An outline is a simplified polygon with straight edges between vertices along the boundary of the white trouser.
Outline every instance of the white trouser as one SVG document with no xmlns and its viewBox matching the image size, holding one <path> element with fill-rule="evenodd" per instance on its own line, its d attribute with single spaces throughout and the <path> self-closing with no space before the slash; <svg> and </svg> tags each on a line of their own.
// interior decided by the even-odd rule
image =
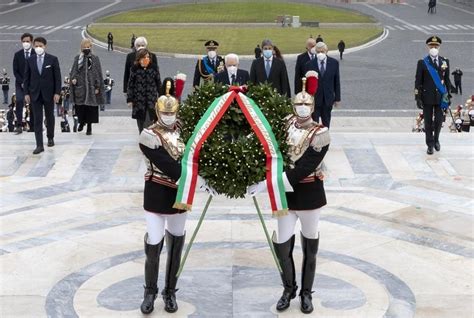
<svg viewBox="0 0 474 318">
<path fill-rule="evenodd" d="M 320 214 L 320 209 L 315 209 L 313 210 L 290 210 L 288 215 L 278 218 L 278 243 L 283 243 L 287 241 L 292 237 L 297 220 L 300 219 L 301 229 L 302 234 L 307 238 L 313 239 L 318 237 L 318 225 Z"/>
<path fill-rule="evenodd" d="M 165 232 L 165 228 L 171 234 L 175 236 L 180 236 L 184 235 L 185 229 L 186 218 L 188 213 L 174 214 L 169 215 L 165 214 L 161 214 L 145 211 L 145 216 L 147 228 L 148 238 L 148 244 L 155 245 L 159 243 L 163 239 Z"/>
</svg>

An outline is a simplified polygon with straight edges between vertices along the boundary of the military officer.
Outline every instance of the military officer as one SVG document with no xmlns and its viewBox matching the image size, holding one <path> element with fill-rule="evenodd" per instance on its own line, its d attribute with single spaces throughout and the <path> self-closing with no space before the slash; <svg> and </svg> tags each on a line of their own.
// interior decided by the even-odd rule
<svg viewBox="0 0 474 318">
<path fill-rule="evenodd" d="M 418 108 L 423 109 L 425 136 L 427 147 L 427 155 L 433 155 L 433 149 L 440 151 L 439 135 L 444 117 L 444 112 L 449 108 L 451 95 L 448 90 L 451 85 L 449 77 L 449 60 L 439 55 L 439 51 L 442 41 L 438 36 L 432 36 L 425 41 L 429 52 L 427 56 L 419 60 L 417 66 L 415 84 L 415 98 Z"/>
<path fill-rule="evenodd" d="M 224 60 L 221 56 L 217 54 L 217 50 L 219 45 L 218 41 L 210 40 L 205 43 L 205 45 L 207 52 L 207 56 L 198 59 L 196 64 L 193 82 L 193 87 L 196 87 L 200 85 L 202 79 L 205 81 L 211 81 L 216 74 L 224 71 Z"/>
</svg>

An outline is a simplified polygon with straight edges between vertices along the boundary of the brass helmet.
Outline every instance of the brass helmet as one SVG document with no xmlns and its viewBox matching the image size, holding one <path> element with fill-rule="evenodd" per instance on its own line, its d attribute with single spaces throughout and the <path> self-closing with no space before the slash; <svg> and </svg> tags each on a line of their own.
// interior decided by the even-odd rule
<svg viewBox="0 0 474 318">
<path fill-rule="evenodd" d="M 314 110 L 314 99 L 312 95 L 307 92 L 306 91 L 306 77 L 302 77 L 302 91 L 295 96 L 293 102 L 293 107 L 301 105 L 310 106 L 312 111 Z"/>
<path fill-rule="evenodd" d="M 168 79 L 165 79 L 163 84 L 165 85 L 165 94 L 159 97 L 156 103 L 155 108 L 156 113 L 159 119 L 160 115 L 159 112 L 164 112 L 177 113 L 179 108 L 179 101 L 173 96 L 170 93 L 174 87 L 173 86 L 173 80 L 170 78 L 166 78 Z"/>
</svg>

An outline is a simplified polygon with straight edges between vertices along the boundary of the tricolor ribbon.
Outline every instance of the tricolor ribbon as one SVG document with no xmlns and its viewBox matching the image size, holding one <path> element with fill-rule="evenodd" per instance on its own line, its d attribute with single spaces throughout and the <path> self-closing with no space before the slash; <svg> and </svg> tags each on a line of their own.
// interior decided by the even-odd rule
<svg viewBox="0 0 474 318">
<path fill-rule="evenodd" d="M 284 186 L 282 177 L 283 173 L 283 159 L 277 142 L 270 125 L 262 112 L 254 101 L 243 94 L 236 89 L 216 98 L 199 121 L 186 145 L 185 151 L 183 155 L 181 173 L 176 200 L 174 208 L 186 210 L 191 210 L 195 192 L 198 169 L 199 154 L 205 140 L 209 137 L 228 108 L 235 99 L 239 106 L 263 147 L 266 155 L 266 180 L 272 211 L 275 216 L 286 215 L 288 210 Z"/>
</svg>

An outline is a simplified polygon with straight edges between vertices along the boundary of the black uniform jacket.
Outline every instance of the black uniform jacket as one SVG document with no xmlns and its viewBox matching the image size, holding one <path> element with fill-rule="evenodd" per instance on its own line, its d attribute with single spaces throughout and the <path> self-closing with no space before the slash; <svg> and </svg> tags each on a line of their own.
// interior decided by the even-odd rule
<svg viewBox="0 0 474 318">
<path fill-rule="evenodd" d="M 415 84 L 415 99 L 421 99 L 424 105 L 439 105 L 441 100 L 441 95 L 436 86 L 425 64 L 424 60 L 419 60 L 417 66 Z M 429 63 L 437 70 L 441 80 L 443 80 L 446 87 L 451 87 L 449 76 L 449 60 L 442 57 L 438 55 L 438 62 L 441 67 L 437 67 L 432 60 L 430 56 L 429 58 L 430 62 Z M 444 71 L 441 68 L 443 61 L 446 61 L 447 67 Z"/>
<path fill-rule="evenodd" d="M 304 183 L 299 183 L 304 179 L 313 172 L 314 172 L 322 161 L 329 148 L 329 144 L 318 152 L 310 145 L 301 158 L 295 162 L 295 167 L 292 169 L 288 169 L 285 171 L 288 179 L 294 190 L 294 192 L 286 192 L 288 206 L 290 210 L 311 210 L 319 208 L 327 204 L 323 182 L 323 181 L 317 178 L 316 177 L 314 182 Z"/>
<path fill-rule="evenodd" d="M 149 180 L 145 181 L 144 196 L 144 208 L 146 211 L 164 214 L 176 214 L 185 212 L 185 210 L 174 209 L 173 206 L 175 202 L 177 193 L 177 188 L 168 186 Z M 165 149 L 163 146 L 156 149 L 152 149 L 140 144 L 140 148 L 144 155 L 149 160 L 166 175 L 172 179 L 177 181 L 180 177 L 181 173 L 181 163 L 172 158 Z"/>
<path fill-rule="evenodd" d="M 199 86 L 200 84 L 201 78 L 205 78 L 203 76 L 209 75 L 209 73 L 206 68 L 204 64 L 204 60 L 206 60 L 210 68 L 211 67 L 212 69 L 212 65 L 209 61 L 209 58 L 206 56 L 197 61 L 195 68 L 194 76 L 193 81 L 193 87 Z M 213 72 L 216 73 L 218 68 L 221 64 L 224 65 L 224 58 L 221 56 L 217 55 L 215 64 L 213 68 Z"/>
</svg>

